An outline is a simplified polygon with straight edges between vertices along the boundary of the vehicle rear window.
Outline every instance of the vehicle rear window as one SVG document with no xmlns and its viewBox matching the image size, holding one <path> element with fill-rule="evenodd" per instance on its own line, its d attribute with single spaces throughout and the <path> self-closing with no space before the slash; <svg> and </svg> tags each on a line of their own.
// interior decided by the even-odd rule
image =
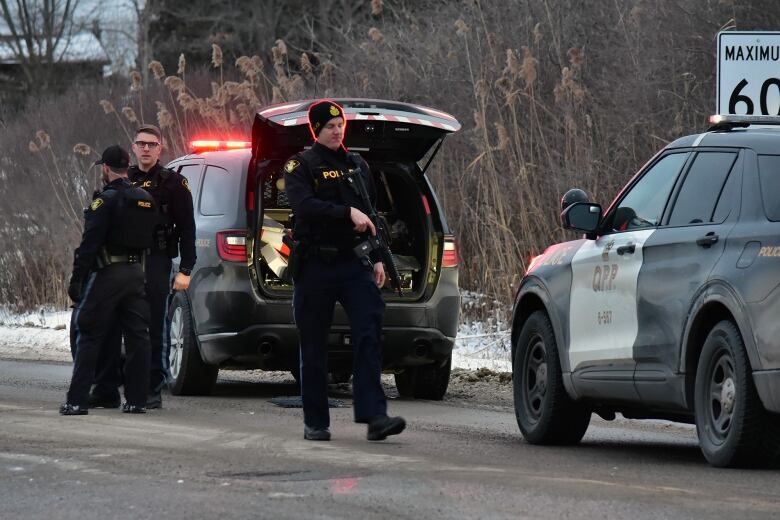
<svg viewBox="0 0 780 520">
<path fill-rule="evenodd" d="M 697 154 L 686 176 L 675 203 L 669 222 L 669 226 L 678 226 L 692 224 L 713 222 L 714 210 L 723 190 L 727 177 L 734 164 L 737 154 L 732 152 L 702 152 Z"/>
<path fill-rule="evenodd" d="M 218 216 L 226 214 L 227 205 L 231 203 L 235 204 L 235 201 L 231 201 L 232 190 L 230 184 L 230 175 L 226 169 L 210 165 L 206 168 L 200 200 L 200 213 L 205 216 Z"/>
<path fill-rule="evenodd" d="M 780 221 L 780 155 L 759 155 L 759 174 L 763 203 L 765 213 L 768 219 L 774 221 Z"/>
</svg>

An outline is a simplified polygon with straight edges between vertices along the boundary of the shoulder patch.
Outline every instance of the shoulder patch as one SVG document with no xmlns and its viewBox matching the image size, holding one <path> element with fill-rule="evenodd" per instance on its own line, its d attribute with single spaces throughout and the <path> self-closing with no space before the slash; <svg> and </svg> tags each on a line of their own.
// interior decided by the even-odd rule
<svg viewBox="0 0 780 520">
<path fill-rule="evenodd" d="M 182 177 L 181 183 L 184 188 L 191 192 L 191 190 L 188 181 L 185 177 Z"/>
<path fill-rule="evenodd" d="M 292 173 L 300 164 L 300 162 L 294 159 L 290 159 L 292 160 L 288 160 L 284 167 L 284 170 L 288 173 Z"/>
<path fill-rule="evenodd" d="M 101 198 L 95 198 L 90 205 L 90 209 L 95 212 L 104 202 L 105 201 Z"/>
</svg>

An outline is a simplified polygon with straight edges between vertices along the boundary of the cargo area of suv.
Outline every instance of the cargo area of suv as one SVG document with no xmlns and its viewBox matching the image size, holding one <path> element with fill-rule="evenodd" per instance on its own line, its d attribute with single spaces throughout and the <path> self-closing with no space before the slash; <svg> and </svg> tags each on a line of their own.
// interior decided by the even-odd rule
<svg viewBox="0 0 780 520">
<path fill-rule="evenodd" d="M 424 296 L 428 279 L 435 280 L 436 272 L 431 266 L 436 266 L 443 236 L 440 223 L 434 221 L 427 201 L 433 196 L 427 185 L 415 177 L 414 165 L 399 163 L 375 163 L 370 165 L 378 187 L 377 211 L 385 221 L 391 238 L 391 247 L 402 282 L 403 292 L 402 299 L 416 300 Z M 258 223 L 259 231 L 254 246 L 255 267 L 258 273 L 259 290 L 269 297 L 289 297 L 292 286 L 280 278 L 285 264 L 286 249 L 282 241 L 282 235 L 290 230 L 290 209 L 284 191 L 279 189 L 283 182 L 282 162 L 274 161 L 260 170 L 262 200 Z M 382 289 L 387 298 L 393 298 L 393 291 L 389 283 Z"/>
<path fill-rule="evenodd" d="M 390 233 L 392 251 L 402 280 L 403 294 L 399 299 L 416 300 L 430 296 L 425 289 L 436 280 L 440 253 L 446 240 L 441 213 L 431 212 L 435 195 L 424 174 L 447 133 L 456 129 L 414 124 L 411 120 L 408 106 L 369 100 L 336 100 L 344 104 L 350 118 L 346 134 L 346 144 L 350 150 L 359 152 L 369 164 L 377 187 L 377 211 L 384 220 Z M 291 212 L 284 190 L 283 164 L 292 154 L 312 144 L 302 105 L 291 114 L 283 112 L 284 117 L 272 107 L 258 114 L 253 131 L 253 164 L 249 167 L 254 169 L 254 187 L 256 207 L 252 251 L 259 292 L 270 297 L 288 297 L 293 287 L 282 280 L 286 253 L 281 237 L 291 229 Z M 389 281 L 383 289 L 386 298 L 394 299 Z M 420 117 L 432 117 L 420 109 Z"/>
</svg>

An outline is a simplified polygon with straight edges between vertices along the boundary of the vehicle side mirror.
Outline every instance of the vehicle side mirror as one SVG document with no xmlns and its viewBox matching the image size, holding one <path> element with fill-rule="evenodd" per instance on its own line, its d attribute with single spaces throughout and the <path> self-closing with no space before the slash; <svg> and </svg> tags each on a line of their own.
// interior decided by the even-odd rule
<svg viewBox="0 0 780 520">
<path fill-rule="evenodd" d="M 576 202 L 565 209 L 561 214 L 562 224 L 565 229 L 569 229 L 582 231 L 589 235 L 594 234 L 598 228 L 602 215 L 602 209 L 600 205 L 596 203 L 582 202 Z"/>
</svg>

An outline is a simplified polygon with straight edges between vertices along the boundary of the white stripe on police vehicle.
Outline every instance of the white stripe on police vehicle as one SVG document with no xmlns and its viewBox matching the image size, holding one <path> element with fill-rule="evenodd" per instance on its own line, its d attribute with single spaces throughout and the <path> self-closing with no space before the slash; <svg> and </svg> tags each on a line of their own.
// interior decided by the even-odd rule
<svg viewBox="0 0 780 520">
<path fill-rule="evenodd" d="M 595 361 L 614 360 L 632 360 L 633 347 L 638 331 L 637 308 L 637 281 L 643 258 L 642 251 L 643 245 L 653 233 L 652 229 L 605 235 L 593 241 L 586 241 L 572 258 L 572 284 L 569 315 L 570 341 L 568 352 L 571 371 L 575 370 L 579 365 Z"/>
</svg>

